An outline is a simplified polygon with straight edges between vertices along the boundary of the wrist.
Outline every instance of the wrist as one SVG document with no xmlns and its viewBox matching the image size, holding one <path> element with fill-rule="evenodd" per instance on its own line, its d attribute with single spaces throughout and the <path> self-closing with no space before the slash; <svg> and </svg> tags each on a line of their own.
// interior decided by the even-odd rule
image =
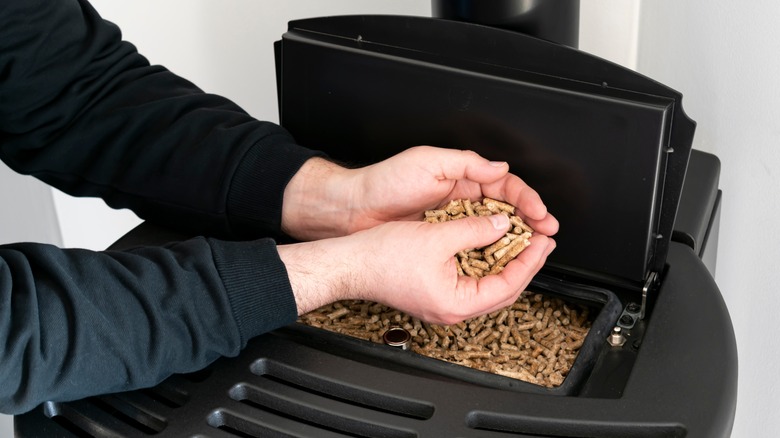
<svg viewBox="0 0 780 438">
<path fill-rule="evenodd" d="M 351 180 L 354 172 L 325 159 L 316 157 L 307 161 L 293 177 L 284 190 L 282 210 L 282 231 L 298 240 L 312 240 L 349 235 L 349 208 L 355 185 Z"/>
<path fill-rule="evenodd" d="M 354 255 L 355 249 L 350 243 L 353 239 L 348 236 L 341 238 L 335 238 L 278 246 L 278 252 L 280 258 L 285 265 L 299 315 L 306 313 L 327 304 L 344 299 L 363 299 L 365 269 L 360 266 L 362 260 Z"/>
</svg>

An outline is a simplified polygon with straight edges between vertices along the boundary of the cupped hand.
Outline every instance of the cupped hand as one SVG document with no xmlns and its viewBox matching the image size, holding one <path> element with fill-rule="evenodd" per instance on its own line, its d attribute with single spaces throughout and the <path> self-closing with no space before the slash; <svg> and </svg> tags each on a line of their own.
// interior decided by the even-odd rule
<svg viewBox="0 0 780 438">
<path fill-rule="evenodd" d="M 500 238 L 510 228 L 507 218 L 501 214 L 488 217 L 474 217 L 437 224 L 406 221 L 390 222 L 343 237 L 279 247 L 279 254 L 286 266 L 300 314 L 340 299 L 363 299 L 382 303 L 431 323 L 450 324 L 506 307 L 516 300 L 542 266 L 555 245 L 554 239 L 540 234 L 531 238 L 532 244 L 498 274 L 476 279 L 458 275 L 454 255 L 460 250 L 484 246 Z"/>
<path fill-rule="evenodd" d="M 539 195 L 516 175 L 509 173 L 508 163 L 490 161 L 474 152 L 423 146 L 418 146 L 407 150 L 379 163 L 352 171 L 351 183 L 354 187 L 349 205 L 350 232 L 369 228 L 382 223 L 399 220 L 419 220 L 423 211 L 436 208 L 453 199 L 467 198 L 473 200 L 489 197 L 505 201 L 517 207 L 517 213 L 539 233 L 548 236 L 554 235 L 558 229 L 558 222 L 547 210 Z"/>
<path fill-rule="evenodd" d="M 517 207 L 516 214 L 522 218 L 541 235 L 552 236 L 558 231 L 558 221 L 548 211 L 538 194 L 516 175 L 510 173 L 507 162 L 492 162 L 474 152 L 418 145 L 381 162 L 359 169 L 348 169 L 321 158 L 314 158 L 306 162 L 284 190 L 281 229 L 291 236 L 304 241 L 343 236 L 389 222 L 403 220 L 422 220 L 423 211 L 439 207 L 452 199 L 465 198 L 473 200 L 489 197 L 507 202 Z"/>
</svg>

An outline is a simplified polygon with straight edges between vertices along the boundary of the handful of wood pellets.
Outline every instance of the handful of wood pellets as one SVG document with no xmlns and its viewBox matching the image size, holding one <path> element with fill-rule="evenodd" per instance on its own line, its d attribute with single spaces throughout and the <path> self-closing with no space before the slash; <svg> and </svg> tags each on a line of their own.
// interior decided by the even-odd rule
<svg viewBox="0 0 780 438">
<path fill-rule="evenodd" d="M 507 203 L 488 198 L 484 198 L 482 202 L 473 202 L 467 199 L 453 200 L 441 209 L 425 211 L 424 221 L 431 223 L 437 223 L 460 219 L 472 216 L 487 216 L 495 214 L 504 214 L 509 217 L 512 227 L 505 236 L 489 246 L 464 250 L 457 253 L 459 275 L 467 275 L 473 278 L 480 278 L 486 275 L 497 274 L 512 260 L 518 256 L 530 243 L 529 239 L 534 231 L 520 217 L 515 215 L 515 207 Z"/>
</svg>

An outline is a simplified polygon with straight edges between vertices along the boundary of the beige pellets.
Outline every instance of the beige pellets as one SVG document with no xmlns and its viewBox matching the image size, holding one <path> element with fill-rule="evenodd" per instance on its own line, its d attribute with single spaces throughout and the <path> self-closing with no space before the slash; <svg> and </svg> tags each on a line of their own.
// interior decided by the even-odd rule
<svg viewBox="0 0 780 438">
<path fill-rule="evenodd" d="M 512 228 L 500 239 L 494 243 L 483 248 L 474 248 L 461 251 L 456 255 L 458 272 L 461 275 L 467 275 L 474 278 L 480 278 L 486 275 L 497 274 L 512 260 L 518 256 L 530 243 L 530 238 L 534 230 L 523 221 L 520 217 L 515 215 L 515 207 L 507 203 L 488 198 L 484 198 L 481 202 L 473 202 L 467 199 L 453 200 L 441 209 L 425 211 L 424 220 L 430 223 L 436 223 L 459 219 L 471 216 L 484 216 L 496 214 L 503 214 L 509 217 Z"/>
<path fill-rule="evenodd" d="M 300 317 L 299 322 L 312 326 L 377 343 L 383 343 L 383 334 L 390 328 L 401 327 L 411 334 L 411 350 L 422 355 L 475 369 L 548 387 L 560 387 L 569 372 L 591 325 L 589 309 L 540 294 L 527 292 L 510 307 L 456 324 L 447 326 L 429 324 L 382 305 L 363 301 L 341 301 L 321 308 Z"/>
</svg>

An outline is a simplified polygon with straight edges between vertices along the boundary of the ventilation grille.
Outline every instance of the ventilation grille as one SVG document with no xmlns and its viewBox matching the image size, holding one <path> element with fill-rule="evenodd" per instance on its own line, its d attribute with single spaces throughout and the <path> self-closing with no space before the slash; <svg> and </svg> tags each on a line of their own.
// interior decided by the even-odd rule
<svg viewBox="0 0 780 438">
<path fill-rule="evenodd" d="M 448 380 L 440 380 L 342 358 L 275 336 L 258 339 L 242 357 L 220 359 L 211 369 L 197 374 L 173 376 L 154 388 L 91 398 L 74 402 L 47 404 L 15 419 L 15 431 L 20 438 L 54 436 L 65 438 L 168 438 L 172 437 L 225 438 L 372 438 L 379 437 L 402 438 L 447 436 L 576 438 L 593 437 L 647 438 L 656 436 L 683 438 L 688 434 L 685 425 L 622 420 L 602 410 L 605 406 L 620 407 L 621 400 L 603 400 L 598 414 L 593 418 L 590 404 L 578 404 L 576 409 L 557 412 L 554 402 L 551 409 L 532 410 L 535 395 L 481 388 Z"/>
<path fill-rule="evenodd" d="M 414 438 L 420 436 L 416 430 L 434 416 L 434 404 L 382 392 L 332 379 L 271 359 L 264 358 L 211 376 L 211 370 L 200 374 L 174 376 L 154 388 L 90 398 L 74 402 L 44 404 L 43 408 L 27 415 L 21 430 L 24 436 L 52 435 L 47 430 L 58 436 L 85 438 L 168 437 L 201 436 L 232 438 L 279 437 L 303 437 Z"/>
<path fill-rule="evenodd" d="M 189 399 L 189 393 L 176 384 L 177 379 L 173 378 L 152 389 L 90 398 L 78 402 L 62 403 L 47 402 L 43 407 L 43 414 L 78 438 L 103 437 L 156 436 L 167 428 L 168 422 L 164 413 L 168 413 L 185 405 Z"/>
<path fill-rule="evenodd" d="M 230 398 L 249 408 L 249 412 L 240 413 L 230 409 L 218 409 L 210 414 L 208 421 L 211 426 L 233 433 L 238 437 L 297 436 L 292 434 L 293 430 L 305 432 L 307 436 L 326 436 L 329 432 L 336 436 L 363 437 L 413 438 L 419 435 L 413 431 L 414 424 L 431 418 L 435 409 L 431 404 L 376 392 L 325 379 L 278 362 L 262 359 L 253 363 L 251 369 L 256 378 L 250 383 L 238 383 L 228 391 Z M 413 427 L 402 427 L 406 423 Z"/>
<path fill-rule="evenodd" d="M 470 428 L 483 431 L 500 432 L 505 432 L 527 436 L 551 438 L 588 438 L 592 437 L 609 438 L 684 438 L 688 433 L 682 425 L 677 424 L 639 423 L 635 422 L 627 423 L 616 421 L 597 421 L 577 422 L 560 418 L 551 418 L 516 415 L 503 415 L 492 413 L 474 411 L 467 416 L 466 423 Z"/>
</svg>

